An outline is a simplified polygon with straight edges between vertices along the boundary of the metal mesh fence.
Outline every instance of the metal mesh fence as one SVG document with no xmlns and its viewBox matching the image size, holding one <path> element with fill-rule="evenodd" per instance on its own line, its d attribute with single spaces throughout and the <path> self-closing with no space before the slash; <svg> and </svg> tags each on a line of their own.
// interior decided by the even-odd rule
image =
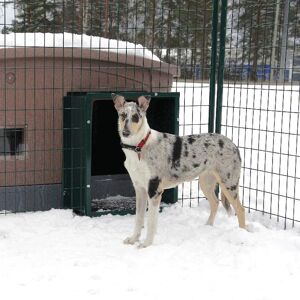
<svg viewBox="0 0 300 300">
<path fill-rule="evenodd" d="M 1 129 L 0 192 L 0 211 L 4 213 L 44 209 L 63 206 L 61 197 L 63 137 L 63 97 L 68 93 L 91 91 L 144 91 L 149 92 L 180 91 L 182 101 L 180 105 L 180 134 L 197 133 L 207 127 L 207 114 L 200 107 L 208 111 L 207 93 L 210 62 L 211 1 L 188 1 L 182 6 L 177 1 L 83 1 L 71 0 L 41 1 L 29 0 L 25 1 L 0 1 L 1 15 L 0 24 L 2 33 L 0 41 L 1 77 L 0 125 Z M 181 198 L 189 197 L 189 192 L 185 197 L 181 191 Z"/>
<path fill-rule="evenodd" d="M 228 5 L 227 24 L 227 31 L 225 48 L 224 84 L 221 128 L 223 133 L 234 140 L 240 147 L 243 163 L 243 173 L 240 184 L 244 205 L 251 210 L 257 210 L 279 219 L 283 219 L 286 226 L 300 220 L 299 209 L 299 86 L 299 8 L 299 1 L 233 1 Z"/>
<path fill-rule="evenodd" d="M 299 106 L 300 56 L 299 47 L 299 1 L 238 0 L 224 1 L 189 0 L 185 1 L 171 0 L 152 1 L 138 0 L 123 1 L 113 0 L 20 0 L 10 1 L 0 1 L 0 118 L 0 213 L 47 209 L 62 206 L 63 98 L 67 93 L 94 91 L 111 91 L 180 92 L 179 135 L 203 133 L 215 128 L 234 140 L 241 150 L 243 165 L 241 183 L 241 198 L 246 207 L 266 213 L 291 222 L 300 221 L 299 208 Z M 202 196 L 197 180 L 179 187 L 179 198 L 183 205 L 197 205 Z M 221 14 L 227 18 L 227 24 L 222 23 Z M 216 125 L 210 118 L 216 114 Z M 224 59 L 220 50 L 224 48 Z"/>
</svg>

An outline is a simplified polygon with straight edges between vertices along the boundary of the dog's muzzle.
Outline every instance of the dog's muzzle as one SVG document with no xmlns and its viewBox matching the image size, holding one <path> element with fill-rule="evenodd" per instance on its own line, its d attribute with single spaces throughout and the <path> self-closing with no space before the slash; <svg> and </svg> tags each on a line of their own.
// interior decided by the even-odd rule
<svg viewBox="0 0 300 300">
<path fill-rule="evenodd" d="M 125 128 L 122 132 L 122 134 L 124 137 L 128 137 L 130 135 L 130 131 L 129 130 L 125 130 Z"/>
</svg>

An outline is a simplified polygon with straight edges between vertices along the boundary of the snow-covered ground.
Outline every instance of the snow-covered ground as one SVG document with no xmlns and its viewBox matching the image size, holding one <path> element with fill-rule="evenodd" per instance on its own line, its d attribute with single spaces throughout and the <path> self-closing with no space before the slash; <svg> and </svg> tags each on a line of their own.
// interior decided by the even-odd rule
<svg viewBox="0 0 300 300">
<path fill-rule="evenodd" d="M 255 213 L 247 215 L 250 232 L 238 228 L 236 217 L 228 218 L 223 208 L 220 207 L 214 227 L 204 225 L 208 215 L 208 201 L 202 200 L 197 208 L 182 207 L 178 205 L 165 208 L 160 215 L 158 232 L 154 245 L 145 249 L 139 249 L 135 246 L 124 245 L 121 241 L 131 232 L 135 216 L 105 216 L 97 218 L 74 216 L 70 210 L 54 210 L 42 212 L 0 216 L 0 278 L 2 299 L 98 299 L 189 299 L 258 300 L 295 299 L 299 293 L 300 261 L 300 229 L 280 230 L 276 222 Z"/>
</svg>

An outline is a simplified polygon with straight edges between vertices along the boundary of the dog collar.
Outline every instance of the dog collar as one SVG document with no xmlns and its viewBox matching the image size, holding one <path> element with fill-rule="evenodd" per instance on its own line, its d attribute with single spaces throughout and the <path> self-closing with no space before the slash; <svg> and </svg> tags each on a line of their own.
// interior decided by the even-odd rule
<svg viewBox="0 0 300 300">
<path fill-rule="evenodd" d="M 151 130 L 150 130 L 144 139 L 141 140 L 137 146 L 128 145 L 121 142 L 121 146 L 122 148 L 132 150 L 136 152 L 138 156 L 138 157 L 140 161 L 141 155 L 141 153 L 142 149 L 145 145 L 147 141 L 148 140 L 151 133 Z"/>
</svg>

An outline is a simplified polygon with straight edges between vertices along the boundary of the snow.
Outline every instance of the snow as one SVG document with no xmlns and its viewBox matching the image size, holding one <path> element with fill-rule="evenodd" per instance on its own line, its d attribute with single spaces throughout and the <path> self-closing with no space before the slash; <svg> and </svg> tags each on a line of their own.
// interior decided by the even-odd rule
<svg viewBox="0 0 300 300">
<path fill-rule="evenodd" d="M 40 299 L 41 295 L 46 299 L 64 298 L 69 299 L 141 299 L 238 299 L 293 299 L 298 293 L 298 284 L 300 273 L 300 233 L 299 228 L 284 231 L 279 229 L 277 223 L 259 214 L 252 213 L 247 216 L 250 232 L 238 228 L 236 217 L 228 217 L 220 206 L 214 227 L 204 225 L 209 213 L 208 202 L 204 199 L 197 208 L 182 207 L 178 204 L 165 208 L 159 217 L 158 233 L 154 245 L 145 249 L 139 249 L 135 246 L 124 245 L 122 241 L 132 230 L 134 216 L 106 216 L 94 218 L 76 216 L 69 210 L 53 210 L 46 212 L 27 213 L 0 217 L 0 268 L 1 298 L 6 299 Z"/>
<path fill-rule="evenodd" d="M 54 47 L 77 48 L 84 48 L 97 51 L 109 51 L 114 53 L 138 56 L 157 61 L 161 60 L 149 50 L 139 44 L 136 44 L 125 41 L 103 38 L 104 37 L 91 36 L 83 34 L 82 35 L 64 32 L 65 33 L 26 33 L 18 33 L 0 34 L 0 48 L 25 47 L 48 47 L 52 48 Z"/>
</svg>

